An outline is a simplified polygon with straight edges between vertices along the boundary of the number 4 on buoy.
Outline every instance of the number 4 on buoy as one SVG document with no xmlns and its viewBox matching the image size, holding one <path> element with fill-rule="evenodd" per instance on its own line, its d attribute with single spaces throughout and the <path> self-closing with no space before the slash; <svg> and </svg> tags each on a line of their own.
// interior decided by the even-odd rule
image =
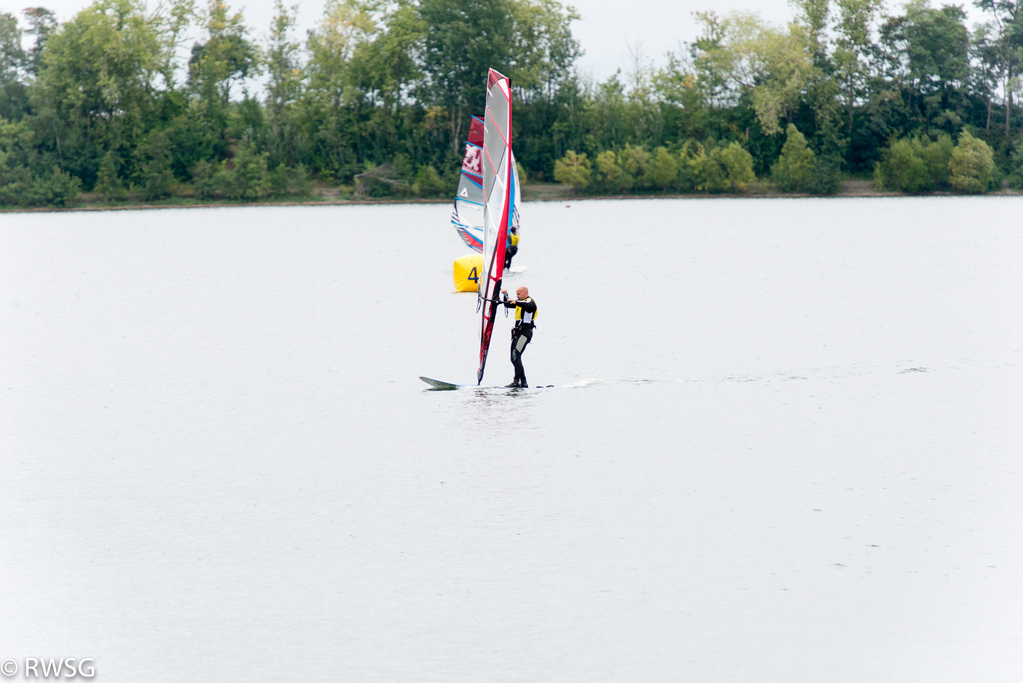
<svg viewBox="0 0 1023 683">
<path fill-rule="evenodd" d="M 455 290 L 461 292 L 477 292 L 480 278 L 479 274 L 482 270 L 482 254 L 471 254 L 459 258 L 454 261 L 453 270 L 453 275 Z"/>
</svg>

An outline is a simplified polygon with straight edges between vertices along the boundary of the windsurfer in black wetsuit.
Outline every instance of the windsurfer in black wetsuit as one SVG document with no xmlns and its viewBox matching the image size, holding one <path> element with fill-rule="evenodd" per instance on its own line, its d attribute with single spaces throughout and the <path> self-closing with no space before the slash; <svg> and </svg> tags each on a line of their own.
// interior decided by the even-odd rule
<svg viewBox="0 0 1023 683">
<path fill-rule="evenodd" d="M 501 290 L 502 296 L 502 302 L 506 308 L 515 308 L 515 325 L 511 332 L 511 361 L 515 369 L 515 377 L 513 381 L 508 387 L 515 388 L 528 388 L 521 357 L 526 347 L 531 340 L 535 326 L 535 320 L 537 313 L 537 305 L 529 296 L 528 288 L 523 286 L 516 289 L 516 297 L 512 299 L 508 298 L 507 290 Z"/>
<path fill-rule="evenodd" d="M 509 230 L 505 256 L 505 269 L 510 269 L 511 265 L 512 259 L 516 254 L 518 250 L 519 236 L 517 226 L 513 225 Z"/>
</svg>

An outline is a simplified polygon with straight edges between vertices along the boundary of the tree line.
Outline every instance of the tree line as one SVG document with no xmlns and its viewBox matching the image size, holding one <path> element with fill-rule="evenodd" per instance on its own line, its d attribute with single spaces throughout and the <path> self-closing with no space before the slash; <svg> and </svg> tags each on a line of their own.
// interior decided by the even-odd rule
<svg viewBox="0 0 1023 683">
<path fill-rule="evenodd" d="M 591 192 L 742 191 L 760 177 L 782 190 L 829 194 L 844 176 L 871 177 L 879 188 L 918 192 L 930 190 L 981 192 L 999 187 L 1002 180 L 1023 187 L 1023 148 L 1018 105 L 1023 67 L 1023 0 L 976 0 L 984 21 L 969 27 L 962 7 L 912 0 L 899 8 L 886 8 L 880 0 L 794 0 L 795 18 L 785 26 L 771 25 L 752 12 L 698 13 L 699 34 L 655 63 L 634 50 L 631 68 L 598 83 L 579 75 L 575 65 L 583 50 L 570 29 L 579 14 L 556 0 L 328 0 L 318 24 L 303 39 L 296 35 L 296 9 L 279 1 L 268 29 L 255 33 L 226 1 L 166 0 L 151 10 L 142 0 L 98 0 L 63 24 L 45 7 L 0 14 L 0 205 L 73 206 L 85 190 L 110 203 L 175 198 L 245 200 L 308 195 L 317 181 L 352 192 L 356 176 L 385 163 L 399 182 L 372 184 L 373 195 L 446 196 L 455 186 L 469 118 L 484 111 L 486 69 L 493 67 L 511 77 L 514 101 L 514 151 L 523 171 L 531 180 L 564 182 Z"/>
</svg>

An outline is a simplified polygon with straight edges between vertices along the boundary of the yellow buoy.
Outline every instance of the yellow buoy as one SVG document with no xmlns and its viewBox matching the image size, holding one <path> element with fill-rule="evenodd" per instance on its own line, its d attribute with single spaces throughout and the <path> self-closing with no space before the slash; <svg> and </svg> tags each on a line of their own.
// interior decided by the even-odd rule
<svg viewBox="0 0 1023 683">
<path fill-rule="evenodd" d="M 455 290 L 459 292 L 477 292 L 482 268 L 482 254 L 471 254 L 459 258 L 454 261 L 453 270 L 453 275 Z"/>
</svg>

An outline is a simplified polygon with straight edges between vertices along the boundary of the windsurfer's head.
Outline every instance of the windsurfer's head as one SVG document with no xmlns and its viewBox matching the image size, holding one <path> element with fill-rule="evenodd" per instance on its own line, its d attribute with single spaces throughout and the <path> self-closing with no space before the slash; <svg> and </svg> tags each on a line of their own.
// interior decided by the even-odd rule
<svg viewBox="0 0 1023 683">
<path fill-rule="evenodd" d="M 529 297 L 528 287 L 523 286 L 519 286 L 516 291 L 516 298 L 519 300 L 523 300 Z"/>
</svg>

